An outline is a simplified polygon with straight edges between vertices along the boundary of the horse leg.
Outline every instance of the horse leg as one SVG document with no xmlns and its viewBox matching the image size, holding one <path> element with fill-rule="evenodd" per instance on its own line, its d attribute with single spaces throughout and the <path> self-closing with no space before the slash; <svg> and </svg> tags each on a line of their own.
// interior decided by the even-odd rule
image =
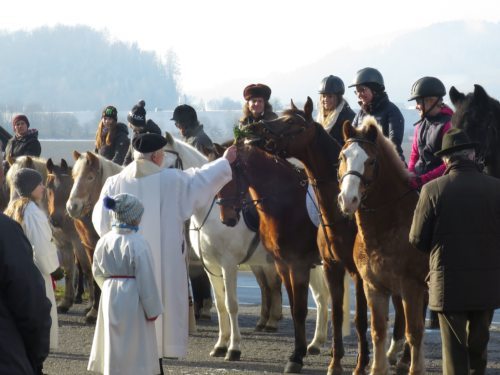
<svg viewBox="0 0 500 375">
<path fill-rule="evenodd" d="M 326 339 L 328 328 L 328 313 L 329 293 L 322 267 L 317 266 L 312 269 L 311 268 L 309 286 L 317 307 L 316 324 L 314 337 L 307 349 L 308 354 L 315 355 L 320 354 L 320 350 L 326 341 Z"/>
<path fill-rule="evenodd" d="M 424 321 L 422 318 L 422 310 L 424 306 L 426 290 L 425 286 L 410 282 L 406 282 L 403 286 L 403 303 L 406 319 L 406 339 L 410 346 L 411 354 L 411 361 L 409 374 L 414 375 L 424 374 L 425 372 L 424 354 L 423 347 Z"/>
<path fill-rule="evenodd" d="M 230 337 L 230 328 L 229 317 L 225 303 L 225 291 L 223 279 L 221 276 L 216 276 L 222 274 L 222 270 L 220 267 L 216 267 L 212 264 L 209 269 L 215 274 L 209 274 L 210 282 L 212 286 L 215 300 L 215 306 L 217 311 L 219 326 L 219 333 L 218 340 L 209 355 L 213 357 L 224 357 L 227 352 L 228 344 Z"/>
<path fill-rule="evenodd" d="M 270 314 L 270 292 L 264 272 L 262 266 L 250 266 L 253 273 L 259 286 L 261 294 L 261 306 L 260 315 L 259 319 L 255 328 L 256 331 L 260 331 L 264 330 Z"/>
<path fill-rule="evenodd" d="M 71 244 L 65 243 L 57 247 L 61 258 L 61 265 L 65 272 L 65 291 L 63 299 L 58 303 L 57 308 L 57 313 L 67 313 L 73 304 L 75 292 L 73 281 L 75 273 L 74 253 Z"/>
<path fill-rule="evenodd" d="M 387 319 L 389 308 L 389 295 L 383 293 L 376 290 L 372 287 L 365 284 L 365 291 L 368 303 L 371 313 L 371 332 L 373 348 L 373 361 L 370 375 L 384 375 L 389 374 L 389 363 L 386 354 Z"/>
<path fill-rule="evenodd" d="M 391 365 L 395 365 L 397 363 L 398 355 L 402 350 L 405 344 L 405 322 L 404 311 L 401 296 L 392 295 L 392 300 L 395 312 L 395 318 L 394 322 L 393 335 L 391 341 L 390 347 L 386 354 Z M 402 360 L 407 359 L 403 355 Z"/>
<path fill-rule="evenodd" d="M 225 361 L 239 361 L 241 356 L 241 350 L 240 346 L 241 338 L 238 321 L 238 308 L 239 306 L 237 296 L 237 269 L 236 264 L 230 264 L 229 266 L 222 269 L 225 290 L 226 294 L 225 297 L 226 301 L 225 302 L 229 315 L 229 320 L 231 332 L 230 342 L 229 344 L 228 351 L 225 357 Z"/>
<path fill-rule="evenodd" d="M 76 294 L 74 300 L 75 303 L 82 303 L 83 301 L 84 287 L 84 283 L 85 279 L 82 267 L 78 259 L 75 259 L 74 263 L 76 266 L 78 273 L 74 275 L 78 276 L 77 277 L 76 284 Z"/>
<path fill-rule="evenodd" d="M 367 337 L 368 320 L 367 313 L 367 302 L 364 287 L 364 283 L 359 273 L 352 275 L 354 282 L 356 294 L 356 312 L 354 320 L 358 341 L 358 347 L 357 364 L 353 374 L 358 375 L 365 374 L 365 370 L 369 363 L 369 351 Z"/>
<path fill-rule="evenodd" d="M 269 291 L 268 296 L 269 312 L 269 316 L 264 328 L 264 331 L 269 332 L 276 332 L 278 329 L 278 322 L 283 318 L 282 311 L 282 294 L 281 287 L 282 285 L 281 280 L 276 270 L 274 262 L 262 266 L 263 273 L 264 273 L 267 286 Z"/>
</svg>

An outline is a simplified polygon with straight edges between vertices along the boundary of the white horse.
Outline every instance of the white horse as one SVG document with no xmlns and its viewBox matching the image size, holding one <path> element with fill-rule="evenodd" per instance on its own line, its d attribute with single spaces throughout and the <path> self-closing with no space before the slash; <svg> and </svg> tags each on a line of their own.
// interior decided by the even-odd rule
<svg viewBox="0 0 500 375">
<path fill-rule="evenodd" d="M 241 353 L 240 343 L 241 337 L 238 323 L 237 274 L 239 264 L 257 265 L 261 266 L 269 277 L 278 278 L 274 263 L 269 260 L 268 253 L 259 241 L 252 255 L 247 259 L 249 249 L 256 234 L 249 230 L 242 219 L 235 227 L 228 227 L 221 222 L 219 216 L 219 210 L 213 210 L 213 202 L 207 202 L 206 207 L 194 213 L 191 219 L 190 239 L 196 253 L 206 267 L 214 293 L 219 322 L 219 337 L 210 355 L 215 356 L 225 356 L 225 360 L 239 360 Z M 328 318 L 328 308 L 329 294 L 321 266 L 311 270 L 310 285 L 317 308 L 317 316 L 315 334 L 312 341 L 308 346 L 309 353 L 317 354 L 326 341 Z M 209 160 L 194 148 L 186 143 L 174 138 L 167 132 L 166 136 L 168 143 L 165 150 L 178 154 L 184 168 L 201 167 Z M 276 327 L 278 316 L 271 313 L 266 324 L 267 327 Z M 281 293 L 279 299 L 279 310 L 281 313 Z"/>
</svg>

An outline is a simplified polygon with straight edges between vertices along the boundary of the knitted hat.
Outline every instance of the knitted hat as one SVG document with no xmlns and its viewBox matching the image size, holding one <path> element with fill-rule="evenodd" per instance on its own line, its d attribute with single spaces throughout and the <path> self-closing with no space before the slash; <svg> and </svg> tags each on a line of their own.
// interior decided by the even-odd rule
<svg viewBox="0 0 500 375">
<path fill-rule="evenodd" d="M 105 107 L 102 113 L 102 118 L 107 117 L 113 118 L 116 122 L 117 120 L 117 109 L 113 106 L 109 106 Z"/>
<path fill-rule="evenodd" d="M 155 133 L 142 133 L 135 135 L 132 141 L 132 145 L 135 150 L 140 152 L 144 154 L 153 152 L 161 149 L 167 144 L 167 140 L 162 136 Z"/>
<path fill-rule="evenodd" d="M 136 104 L 128 114 L 127 118 L 128 122 L 134 126 L 139 127 L 145 127 L 146 125 L 146 117 L 145 102 L 146 101 L 142 100 L 140 102 Z"/>
<path fill-rule="evenodd" d="M 112 215 L 116 223 L 133 224 L 137 224 L 141 219 L 144 211 L 144 207 L 140 201 L 136 196 L 129 194 L 125 193 L 121 193 L 116 195 L 113 197 L 106 196 L 103 201 L 105 207 L 113 211 Z"/>
<path fill-rule="evenodd" d="M 24 121 L 27 125 L 28 129 L 30 125 L 30 124 L 28 119 L 26 115 L 22 114 L 19 114 L 14 117 L 13 116 L 12 123 L 13 127 L 18 121 Z"/>
<path fill-rule="evenodd" d="M 35 170 L 27 168 L 21 168 L 14 174 L 13 180 L 14 188 L 18 194 L 23 197 L 30 197 L 31 194 L 40 183 L 42 183 L 43 178 L 39 172 Z"/>
<path fill-rule="evenodd" d="M 263 98 L 266 102 L 269 101 L 271 94 L 271 90 L 269 86 L 262 84 L 259 83 L 255 84 L 251 84 L 246 87 L 245 88 L 243 94 L 245 100 L 247 101 L 255 97 L 259 97 Z"/>
</svg>

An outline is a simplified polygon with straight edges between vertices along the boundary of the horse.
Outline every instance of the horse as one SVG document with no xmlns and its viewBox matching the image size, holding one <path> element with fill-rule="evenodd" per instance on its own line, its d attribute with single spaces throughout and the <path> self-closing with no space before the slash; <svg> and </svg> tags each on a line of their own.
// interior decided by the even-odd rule
<svg viewBox="0 0 500 375">
<path fill-rule="evenodd" d="M 408 171 L 398 155 L 392 142 L 384 136 L 380 127 L 373 117 L 367 117 L 360 128 L 356 129 L 347 122 L 343 125 L 345 144 L 342 149 L 338 171 L 341 190 L 338 198 L 340 207 L 345 214 L 355 216 L 358 229 L 354 257 L 357 267 L 364 281 L 365 292 L 371 312 L 371 324 L 374 358 L 372 366 L 372 374 L 387 374 L 389 365 L 385 351 L 389 298 L 390 294 L 402 296 L 406 325 L 406 339 L 410 346 L 411 352 L 410 374 L 425 374 L 425 367 L 423 347 L 424 321 L 422 315 L 427 294 L 427 287 L 425 279 L 429 271 L 429 257 L 412 246 L 409 242 L 409 234 L 414 212 L 418 199 L 418 192 L 408 186 Z"/>
<path fill-rule="evenodd" d="M 309 217 L 306 206 L 307 185 L 305 175 L 284 159 L 269 154 L 258 148 L 238 142 L 237 161 L 232 164 L 233 180 L 224 186 L 218 194 L 222 222 L 234 227 L 239 221 L 241 211 L 255 204 L 259 217 L 259 231 L 263 244 L 273 255 L 278 272 L 287 290 L 294 324 L 295 336 L 294 349 L 284 369 L 285 373 L 299 373 L 303 366 L 303 358 L 308 351 L 312 355 L 311 347 L 306 348 L 305 329 L 305 321 L 307 314 L 307 287 L 311 268 L 316 272 L 321 272 L 319 252 L 316 240 L 317 236 L 317 229 Z M 338 277 L 343 280 L 344 272 L 339 272 Z M 250 199 L 245 198 L 248 190 L 250 194 Z"/>
<path fill-rule="evenodd" d="M 354 374 L 364 374 L 369 362 L 369 349 L 366 335 L 368 322 L 367 317 L 367 303 L 364 291 L 363 281 L 354 261 L 353 251 L 357 232 L 357 227 L 355 221 L 345 216 L 338 207 L 337 198 L 340 191 L 337 179 L 338 158 L 340 154 L 341 147 L 337 141 L 330 137 L 319 123 L 315 122 L 312 116 L 313 106 L 312 100 L 308 97 L 303 110 L 299 110 L 292 101 L 291 108 L 286 110 L 275 120 L 263 121 L 245 126 L 243 132 L 247 143 L 253 143 L 272 153 L 287 157 L 297 158 L 304 164 L 309 182 L 313 187 L 319 204 L 320 229 L 318 233 L 318 241 L 324 269 L 332 298 L 333 344 L 333 356 L 328 368 L 328 374 L 341 374 L 343 370 L 341 361 L 344 355 L 344 347 L 340 328 L 342 324 L 342 305 L 344 290 L 343 283 L 339 276 L 345 268 L 354 280 L 356 299 L 355 324 L 358 341 L 358 354 Z M 400 297 L 394 296 L 393 301 L 396 312 L 392 342 L 388 352 L 391 363 L 396 363 L 398 354 L 404 343 L 404 316 L 402 303 Z M 403 356 L 397 366 L 403 366 L 408 356 Z"/>
<path fill-rule="evenodd" d="M 65 204 L 69 196 L 73 183 L 71 172 L 71 168 L 64 159 L 61 159 L 61 165 L 55 165 L 50 157 L 46 163 L 47 175 L 46 184 L 45 182 L 48 216 L 56 242 L 56 246 L 60 250 L 62 267 L 65 269 L 65 295 L 58 305 L 58 313 L 67 313 L 75 301 L 81 299 L 82 288 L 78 291 L 79 295 L 75 296 L 74 280 L 75 276 L 75 257 L 80 267 L 79 278 L 79 284 L 84 275 L 88 281 L 93 280 L 91 264 L 76 230 L 75 223 L 69 216 L 66 210 Z M 94 286 L 92 282 L 89 282 L 89 305 L 85 312 L 90 311 L 94 303 Z"/>
<path fill-rule="evenodd" d="M 464 130 L 471 140 L 479 144 L 477 152 L 477 160 L 484 165 L 484 169 L 486 173 L 495 177 L 500 178 L 500 102 L 488 95 L 482 86 L 475 84 L 474 91 L 465 95 L 452 86 L 449 92 L 450 99 L 455 107 L 455 111 L 452 117 L 452 122 L 453 126 Z"/>
<path fill-rule="evenodd" d="M 267 275 L 268 283 L 280 288 L 272 288 L 271 301 L 271 306 L 262 309 L 260 321 L 266 319 L 266 326 L 268 331 L 276 331 L 277 322 L 281 317 L 281 294 L 280 283 L 276 284 L 277 274 L 274 264 L 268 260 L 267 253 L 255 234 L 248 229 L 242 220 L 230 228 L 222 224 L 217 211 L 212 209 L 214 202 L 207 202 L 207 206 L 200 210 L 195 211 L 191 219 L 190 237 L 192 246 L 206 269 L 215 294 L 215 301 L 219 322 L 219 336 L 210 356 L 225 356 L 225 360 L 238 360 L 241 354 L 240 345 L 241 338 L 238 322 L 238 306 L 236 288 L 238 264 L 250 264 L 255 274 L 255 264 Z M 309 346 L 313 352 L 317 352 L 326 340 L 327 322 L 327 298 L 326 287 L 321 273 L 316 272 L 311 280 L 311 286 L 318 308 L 315 336 Z M 182 141 L 175 139 L 167 134 L 167 143 L 165 150 L 178 156 L 184 168 L 195 167 L 201 167 L 209 160 L 194 148 Z M 269 304 L 263 296 L 262 305 Z"/>
<path fill-rule="evenodd" d="M 111 176 L 120 172 L 123 168 L 99 155 L 97 155 L 89 151 L 82 154 L 74 150 L 73 155 L 75 163 L 72 169 L 73 186 L 71 189 L 66 205 L 66 209 L 69 215 L 73 218 L 77 232 L 85 249 L 90 263 L 92 263 L 94 250 L 99 237 L 93 226 L 91 218 L 92 210 L 98 199 L 101 190 L 107 177 Z M 86 322 L 92 324 L 96 322 L 100 296 L 100 289 L 94 279 L 92 278 L 94 286 L 94 303 L 92 308 L 86 315 Z"/>
</svg>

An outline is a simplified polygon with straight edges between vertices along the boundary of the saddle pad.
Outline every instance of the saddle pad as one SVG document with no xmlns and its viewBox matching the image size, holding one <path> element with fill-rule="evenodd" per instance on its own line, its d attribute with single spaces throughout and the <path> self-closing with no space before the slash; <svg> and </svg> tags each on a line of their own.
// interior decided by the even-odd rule
<svg viewBox="0 0 500 375">
<path fill-rule="evenodd" d="M 317 199 L 314 190 L 311 185 L 308 185 L 308 193 L 306 197 L 306 206 L 309 216 L 309 217 L 315 226 L 318 227 L 320 223 L 319 220 L 319 214 L 317 206 Z"/>
</svg>

